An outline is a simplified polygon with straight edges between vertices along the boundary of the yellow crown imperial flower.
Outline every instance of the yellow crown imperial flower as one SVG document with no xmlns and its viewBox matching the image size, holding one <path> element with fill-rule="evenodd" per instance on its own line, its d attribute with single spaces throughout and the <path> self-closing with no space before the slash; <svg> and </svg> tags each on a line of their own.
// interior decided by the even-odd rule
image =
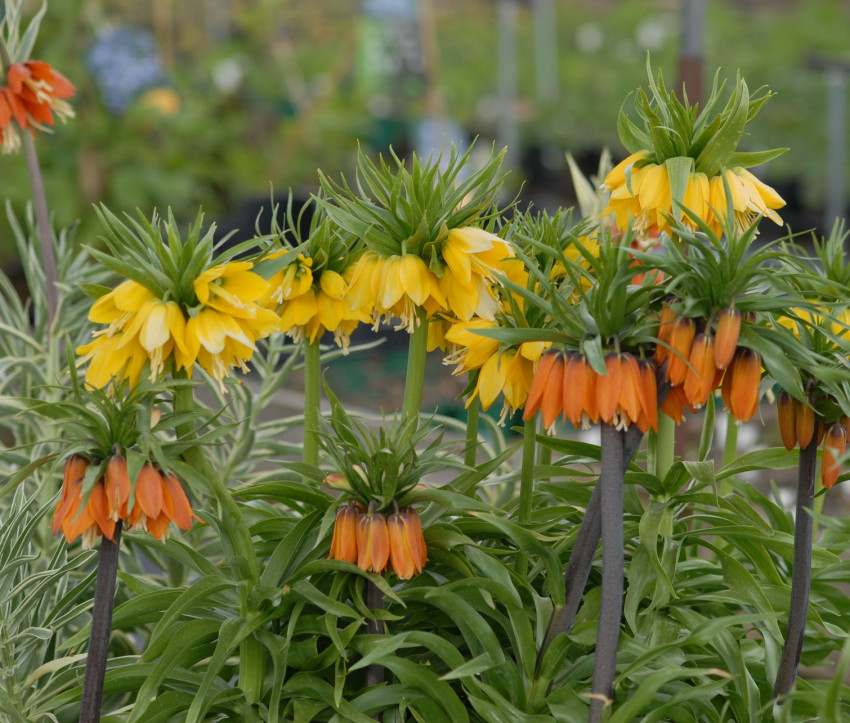
<svg viewBox="0 0 850 723">
<path fill-rule="evenodd" d="M 700 113 L 685 100 L 684 104 L 666 90 L 660 73 L 655 81 L 647 64 L 651 98 L 640 88 L 635 97 L 635 107 L 642 122 L 638 126 L 622 109 L 618 121 L 618 133 L 630 155 L 607 174 L 603 185 L 610 193 L 609 203 L 602 212 L 603 216 L 613 215 L 619 231 L 633 229 L 639 241 L 656 237 L 675 221 L 691 229 L 698 229 L 701 221 L 719 236 L 729 214 L 734 218 L 735 229 L 740 232 L 752 226 L 758 216 L 765 216 L 781 226 L 782 221 L 775 210 L 786 204 L 780 196 L 746 169 L 773 159 L 788 149 L 775 149 L 757 152 L 738 152 L 737 148 L 747 125 L 758 113 L 771 94 L 767 92 L 751 96 L 745 81 L 737 77 L 732 95 L 721 113 L 714 113 L 721 90 L 717 76 L 704 110 Z"/>
<path fill-rule="evenodd" d="M 114 289 L 101 295 L 90 308 L 89 321 L 108 326 L 94 331 L 94 340 L 77 348 L 82 363 L 89 362 L 85 380 L 90 387 L 104 388 L 114 380 L 127 379 L 132 387 L 138 383 L 147 362 L 151 381 L 165 372 L 170 362 L 174 371 L 184 370 L 190 378 L 196 361 L 223 387 L 223 379 L 234 365 L 246 371 L 257 340 L 276 330 L 279 323 L 277 315 L 257 303 L 268 294 L 269 283 L 252 270 L 252 263 L 245 261 L 211 265 L 213 226 L 202 238 L 200 213 L 185 242 L 181 240 L 173 218 L 165 224 L 157 217 L 130 228 L 104 208 L 100 214 L 108 233 L 106 241 L 111 254 L 95 251 L 93 255 L 111 270 L 128 278 Z M 162 247 L 161 228 L 165 225 L 170 242 L 168 247 Z"/>
<path fill-rule="evenodd" d="M 370 315 L 375 327 L 394 318 L 401 320 L 397 327 L 413 332 L 422 319 L 442 314 L 468 321 L 474 316 L 493 319 L 499 308 L 499 299 L 494 287 L 506 276 L 525 286 L 525 272 L 510 243 L 481 228 L 499 215 L 494 203 L 504 176 L 499 175 L 503 154 L 494 155 L 484 167 L 459 181 L 460 174 L 470 157 L 469 151 L 461 154 L 453 147 L 448 158 L 411 156 L 410 165 L 393 154 L 391 161 L 381 158 L 377 164 L 361 153 L 358 160 L 356 192 L 344 179 L 338 184 L 321 175 L 324 197 L 319 201 L 337 226 L 362 240 L 366 248 L 358 260 L 351 280 L 351 306 Z M 435 336 L 431 344 L 441 343 Z"/>
</svg>

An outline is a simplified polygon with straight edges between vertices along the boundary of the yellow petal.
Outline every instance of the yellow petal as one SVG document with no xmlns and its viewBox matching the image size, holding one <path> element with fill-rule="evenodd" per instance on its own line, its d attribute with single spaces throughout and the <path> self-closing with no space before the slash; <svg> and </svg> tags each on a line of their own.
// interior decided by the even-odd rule
<svg viewBox="0 0 850 723">
<path fill-rule="evenodd" d="M 501 354 L 493 354 L 480 369 L 477 387 L 483 410 L 487 410 L 499 395 L 505 383 L 507 374 L 507 365 L 501 363 Z"/>
<path fill-rule="evenodd" d="M 338 272 L 327 269 L 322 272 L 320 279 L 320 288 L 325 295 L 333 299 L 342 299 L 348 290 L 348 286 L 342 276 Z"/>
<path fill-rule="evenodd" d="M 399 278 L 403 289 L 416 305 L 423 305 L 430 295 L 431 282 L 429 277 L 431 273 L 421 258 L 411 254 L 402 255 L 399 265 Z"/>
</svg>

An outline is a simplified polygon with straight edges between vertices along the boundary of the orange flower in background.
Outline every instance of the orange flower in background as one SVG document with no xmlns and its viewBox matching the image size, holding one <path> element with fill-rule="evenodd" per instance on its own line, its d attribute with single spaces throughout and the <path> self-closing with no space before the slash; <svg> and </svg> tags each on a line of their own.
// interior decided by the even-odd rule
<svg viewBox="0 0 850 723">
<path fill-rule="evenodd" d="M 20 142 L 18 129 L 23 130 L 29 127 L 44 130 L 54 124 L 54 114 L 63 122 L 75 115 L 67 100 L 73 96 L 76 89 L 68 79 L 45 62 L 32 60 L 21 63 L 13 63 L 9 68 L 5 84 L 0 90 L 0 143 L 5 154 L 18 149 Z M 12 119 L 16 122 L 18 130 L 12 124 Z"/>
<path fill-rule="evenodd" d="M 24 129 L 28 124 L 40 129 L 43 124 L 54 125 L 53 113 L 64 122 L 70 117 L 74 117 L 74 111 L 66 101 L 74 95 L 76 88 L 66 77 L 54 69 L 47 62 L 30 60 L 23 63 L 14 63 L 10 66 L 7 76 L 8 87 L 20 102 L 26 115 L 24 124 L 17 118 L 19 125 Z"/>
<path fill-rule="evenodd" d="M 168 536 L 169 525 L 173 521 L 180 529 L 189 530 L 194 514 L 181 484 L 173 474 L 161 474 L 151 463 L 144 464 L 137 478 L 133 497 L 134 503 L 128 515 L 128 503 L 131 497 L 131 487 L 125 458 L 116 452 L 106 464 L 106 472 L 95 482 L 87 501 L 83 505 L 82 494 L 83 480 L 91 462 L 80 455 L 71 455 L 66 461 L 61 496 L 52 520 L 52 529 L 54 536 L 61 529 L 69 544 L 82 534 L 84 550 L 92 547 L 97 537 L 102 535 L 113 541 L 117 522 L 122 519 L 129 524 L 130 529 L 144 529 L 158 539 Z"/>
</svg>

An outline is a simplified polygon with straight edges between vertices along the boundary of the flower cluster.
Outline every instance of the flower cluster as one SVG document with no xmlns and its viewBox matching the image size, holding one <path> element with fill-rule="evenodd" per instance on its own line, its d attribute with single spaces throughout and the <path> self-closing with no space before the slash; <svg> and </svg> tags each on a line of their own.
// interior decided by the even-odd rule
<svg viewBox="0 0 850 723">
<path fill-rule="evenodd" d="M 359 323 L 368 321 L 369 316 L 352 308 L 347 277 L 351 277 L 353 270 L 352 266 L 342 274 L 330 268 L 325 268 L 315 273 L 312 269 L 314 262 L 313 258 L 299 254 L 296 259 L 269 279 L 270 295 L 266 305 L 278 309 L 280 317 L 280 330 L 291 335 L 296 342 L 306 339 L 309 343 L 313 343 L 327 331 L 333 333 L 337 345 L 346 350 L 350 343 L 350 336 Z"/>
<path fill-rule="evenodd" d="M 658 412 L 656 370 L 653 360 L 641 359 L 631 352 L 611 353 L 605 356 L 606 374 L 600 374 L 594 369 L 583 354 L 575 352 L 549 352 L 540 360 L 527 401 L 523 417 L 528 420 L 540 410 L 544 427 L 550 430 L 560 414 L 571 421 L 574 427 L 588 429 L 592 423 L 602 422 L 624 429 L 633 423 L 643 432 L 657 429 L 657 416 Z"/>
<path fill-rule="evenodd" d="M 418 513 L 410 507 L 401 509 L 394 503 L 395 511 L 386 516 L 376 511 L 374 500 L 367 510 L 360 502 L 352 501 L 339 507 L 334 526 L 329 558 L 356 564 L 361 570 L 381 573 L 390 567 L 400 579 L 409 579 L 422 571 L 427 561 L 427 549 Z"/>
<path fill-rule="evenodd" d="M 93 332 L 94 340 L 77 348 L 82 363 L 89 362 L 85 380 L 91 387 L 104 388 L 114 380 L 127 379 L 132 387 L 138 383 L 146 363 L 152 382 L 164 372 L 170 360 L 174 371 L 183 370 L 190 378 L 196 361 L 224 390 L 223 379 L 235 365 L 244 371 L 256 348 L 256 341 L 278 329 L 279 317 L 260 303 L 269 294 L 269 282 L 252 271 L 253 263 L 246 261 L 210 265 L 207 243 L 196 243 L 176 244 L 175 258 L 164 264 L 159 259 L 157 264 L 171 274 L 162 280 L 155 272 L 142 279 L 125 261 L 99 254 L 105 264 L 126 275 L 133 275 L 114 289 L 100 296 L 90 309 L 89 318 L 94 323 L 108 325 Z M 135 235 L 131 235 L 140 263 L 149 260 L 150 247 Z M 129 230 L 112 217 L 109 222 L 126 238 Z M 135 249 L 128 244 L 124 253 L 133 261 Z M 153 243 L 162 244 L 157 233 L 151 233 Z"/>
<path fill-rule="evenodd" d="M 746 169 L 780 156 L 787 148 L 751 153 L 737 153 L 736 148 L 748 125 L 771 95 L 751 96 L 745 82 L 738 77 L 733 92 L 721 114 L 715 116 L 712 111 L 720 99 L 717 78 L 702 113 L 666 90 L 660 73 L 656 81 L 647 65 L 650 94 L 639 89 L 634 99 L 640 122 L 635 124 L 623 110 L 618 123 L 619 137 L 631 154 L 605 176 L 604 186 L 611 196 L 602 216 L 613 215 L 620 230 L 632 229 L 637 237 L 650 239 L 670 230 L 675 222 L 695 231 L 702 223 L 718 235 L 727 224 L 727 216 L 734 218 L 734 228 L 740 232 L 750 228 L 759 216 L 766 216 L 779 225 L 783 222 L 775 210 L 785 205 L 784 199 Z"/>
<path fill-rule="evenodd" d="M 83 483 L 91 463 L 85 456 L 74 454 L 66 459 L 60 500 L 53 515 L 52 528 L 54 536 L 61 529 L 69 544 L 82 534 L 84 550 L 91 547 L 100 534 L 113 541 L 117 522 L 124 521 L 132 529 L 145 530 L 158 539 L 168 536 L 169 525 L 173 521 L 180 529 L 189 530 L 195 515 L 179 481 L 173 474 L 161 471 L 149 461 L 142 466 L 134 484 L 130 482 L 126 459 L 117 451 L 106 463 L 105 472 L 95 481 L 87 500 L 83 503 Z"/>
<path fill-rule="evenodd" d="M 662 307 L 655 358 L 659 366 L 666 362 L 665 377 L 672 386 L 662 405 L 662 410 L 678 423 L 682 421 L 685 405 L 695 411 L 705 404 L 712 393 L 722 385 L 722 398 L 727 409 L 738 423 L 751 419 L 757 409 L 761 374 L 761 360 L 756 352 L 738 345 L 742 321 L 742 312 L 733 308 L 723 309 L 706 321 L 697 318 L 677 317 L 669 303 Z"/>
<path fill-rule="evenodd" d="M 13 119 L 21 131 L 29 128 L 41 130 L 54 124 L 54 114 L 63 122 L 75 115 L 67 100 L 74 96 L 76 88 L 67 78 L 43 61 L 28 60 L 11 64 L 6 75 L 6 84 L 0 88 L 0 146 L 5 154 L 14 151 L 20 146 L 20 135 L 12 123 Z"/>
</svg>

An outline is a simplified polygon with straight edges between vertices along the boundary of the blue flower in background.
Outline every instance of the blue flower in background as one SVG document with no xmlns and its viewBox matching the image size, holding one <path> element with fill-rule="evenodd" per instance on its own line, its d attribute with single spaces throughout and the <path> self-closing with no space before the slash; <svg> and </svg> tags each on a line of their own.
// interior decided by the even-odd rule
<svg viewBox="0 0 850 723">
<path fill-rule="evenodd" d="M 87 56 L 87 63 L 95 78 L 106 107 L 114 113 L 123 113 L 135 97 L 145 90 L 164 83 L 165 77 L 152 35 L 147 31 L 131 28 L 121 28 L 107 31 L 99 35 Z"/>
</svg>

